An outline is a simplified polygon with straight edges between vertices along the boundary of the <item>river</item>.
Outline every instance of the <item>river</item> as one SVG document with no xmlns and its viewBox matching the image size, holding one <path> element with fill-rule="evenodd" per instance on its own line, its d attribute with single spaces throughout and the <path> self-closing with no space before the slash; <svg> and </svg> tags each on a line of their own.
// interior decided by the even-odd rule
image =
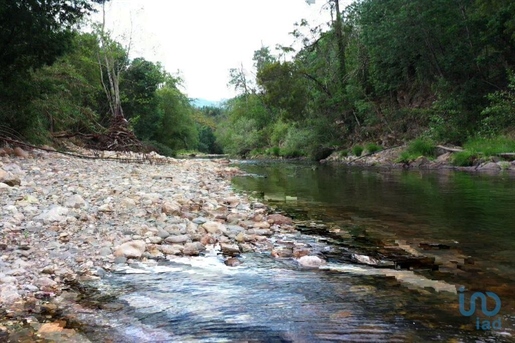
<svg viewBox="0 0 515 343">
<path fill-rule="evenodd" d="M 141 266 L 138 274 L 113 275 L 103 281 L 104 292 L 109 295 L 100 311 L 79 314 L 90 339 L 102 341 L 107 336 L 114 342 L 420 342 L 434 341 L 455 342 L 511 342 L 515 333 L 515 226 L 513 218 L 515 206 L 515 178 L 508 175 L 494 176 L 446 171 L 434 172 L 393 170 L 283 162 L 248 162 L 237 163 L 249 175 L 233 178 L 234 187 L 293 217 L 298 223 L 301 232 L 284 238 L 302 242 L 318 249 L 329 263 L 321 269 L 302 269 L 291 259 L 275 259 L 267 254 L 246 254 L 242 265 L 236 268 L 226 267 L 215 253 L 200 259 L 182 259 L 153 266 Z M 463 297 L 464 310 L 470 310 L 470 296 L 479 296 L 474 314 L 464 316 L 460 310 L 459 294 Z M 481 295 L 492 291 L 502 303 L 499 311 L 492 311 L 497 303 L 489 295 L 486 309 L 481 308 Z"/>
</svg>

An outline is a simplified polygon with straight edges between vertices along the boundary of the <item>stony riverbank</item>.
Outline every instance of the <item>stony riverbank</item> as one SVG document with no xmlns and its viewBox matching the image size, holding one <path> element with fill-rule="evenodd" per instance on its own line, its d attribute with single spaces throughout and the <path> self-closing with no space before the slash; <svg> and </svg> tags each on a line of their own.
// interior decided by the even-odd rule
<svg viewBox="0 0 515 343">
<path fill-rule="evenodd" d="M 311 253 L 306 247 L 276 243 L 276 234 L 295 232 L 292 220 L 279 214 L 269 214 L 266 206 L 234 193 L 230 186 L 230 178 L 239 173 L 238 169 L 228 166 L 228 161 L 186 160 L 158 157 L 153 160 L 141 159 L 142 163 L 78 158 L 41 150 L 19 151 L 14 154 L 0 153 L 0 196 L 0 341 L 43 341 L 47 339 L 64 339 L 68 341 L 85 341 L 84 337 L 70 327 L 68 321 L 57 321 L 60 303 L 78 297 L 75 288 L 82 283 L 100 278 L 115 270 L 120 271 L 137 262 L 172 259 L 181 256 L 196 256 L 213 246 L 219 247 L 229 266 L 239 265 L 238 254 L 253 251 L 268 251 L 277 256 L 284 254 L 300 258 Z"/>
<path fill-rule="evenodd" d="M 328 157 L 320 162 L 325 163 L 341 163 L 358 166 L 412 169 L 441 170 L 451 170 L 471 172 L 484 172 L 492 174 L 497 174 L 503 172 L 515 173 L 515 161 L 503 161 L 498 158 L 494 158 L 479 162 L 475 166 L 464 167 L 454 166 L 452 163 L 452 152 L 447 151 L 440 148 L 436 149 L 437 158 L 432 159 L 422 156 L 408 163 L 397 161 L 402 152 L 406 149 L 406 146 L 392 148 L 383 150 L 373 154 L 365 154 L 359 157 L 343 154 L 339 151 L 335 151 Z"/>
</svg>

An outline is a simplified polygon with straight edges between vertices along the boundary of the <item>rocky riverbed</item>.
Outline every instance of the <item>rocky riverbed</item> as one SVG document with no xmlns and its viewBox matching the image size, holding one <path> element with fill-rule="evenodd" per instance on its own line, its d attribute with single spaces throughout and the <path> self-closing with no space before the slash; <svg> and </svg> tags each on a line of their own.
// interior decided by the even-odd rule
<svg viewBox="0 0 515 343">
<path fill-rule="evenodd" d="M 0 341 L 33 341 L 60 340 L 81 342 L 88 340 L 70 326 L 70 319 L 59 320 L 60 305 L 77 300 L 81 283 L 101 278 L 113 271 L 130 270 L 130 264 L 202 255 L 205 250 L 218 248 L 225 257 L 227 266 L 235 266 L 242 262 L 238 257 L 240 253 L 256 251 L 270 251 L 275 256 L 293 256 L 309 266 L 319 266 L 322 262 L 307 247 L 289 242 L 277 242 L 277 234 L 296 232 L 291 219 L 279 214 L 269 214 L 266 206 L 234 193 L 230 186 L 230 178 L 239 173 L 238 169 L 228 166 L 228 160 L 181 160 L 159 157 L 141 159 L 142 163 L 125 163 L 121 160 L 89 159 L 78 158 L 41 150 L 0 151 L 0 250 Z"/>
</svg>

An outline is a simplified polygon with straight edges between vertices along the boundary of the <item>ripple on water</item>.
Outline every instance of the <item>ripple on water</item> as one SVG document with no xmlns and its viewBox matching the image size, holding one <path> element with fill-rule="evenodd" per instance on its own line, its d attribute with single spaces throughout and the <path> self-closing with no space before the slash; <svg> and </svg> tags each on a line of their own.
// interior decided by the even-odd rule
<svg viewBox="0 0 515 343">
<path fill-rule="evenodd" d="M 378 284 L 376 274 L 353 270 L 353 274 L 322 270 L 301 270 L 292 261 L 272 259 L 265 255 L 254 254 L 246 257 L 245 263 L 236 268 L 228 268 L 219 257 L 213 256 L 206 258 L 183 258 L 169 264 L 146 268 L 152 274 L 138 274 L 116 275 L 107 280 L 112 287 L 125 290 L 117 301 L 124 303 L 124 307 L 118 312 L 101 312 L 96 315 L 104 317 L 103 323 L 110 326 L 104 329 L 115 342 L 230 342 L 241 341 L 264 342 L 323 342 L 340 341 L 363 342 L 387 342 L 424 341 L 438 336 L 447 339 L 464 336 L 464 334 L 450 328 L 436 335 L 433 328 L 406 319 L 406 302 L 396 301 L 404 288 L 395 287 L 390 291 L 382 284 Z M 412 306 L 423 313 L 425 304 Z"/>
</svg>

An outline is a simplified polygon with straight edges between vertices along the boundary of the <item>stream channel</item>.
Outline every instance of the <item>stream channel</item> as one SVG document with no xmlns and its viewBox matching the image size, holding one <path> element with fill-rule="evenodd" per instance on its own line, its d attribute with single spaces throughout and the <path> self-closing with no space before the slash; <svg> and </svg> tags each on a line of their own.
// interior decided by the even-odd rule
<svg viewBox="0 0 515 343">
<path fill-rule="evenodd" d="M 93 341 L 130 342 L 388 342 L 515 342 L 515 177 L 511 175 L 491 175 L 444 171 L 408 171 L 284 162 L 242 161 L 235 164 L 249 174 L 232 179 L 235 190 L 248 194 L 278 211 L 294 218 L 299 232 L 282 238 L 307 244 L 329 263 L 318 270 L 302 268 L 293 258 L 275 259 L 268 253 L 244 254 L 242 265 L 235 268 L 225 266 L 221 257 L 213 253 L 205 257 L 182 259 L 142 268 L 140 274 L 113 274 L 97 285 L 105 294 L 106 306 L 94 312 L 79 314 L 86 335 Z M 475 296 L 475 312 L 471 304 Z M 482 298 L 487 300 L 483 309 Z"/>
</svg>

